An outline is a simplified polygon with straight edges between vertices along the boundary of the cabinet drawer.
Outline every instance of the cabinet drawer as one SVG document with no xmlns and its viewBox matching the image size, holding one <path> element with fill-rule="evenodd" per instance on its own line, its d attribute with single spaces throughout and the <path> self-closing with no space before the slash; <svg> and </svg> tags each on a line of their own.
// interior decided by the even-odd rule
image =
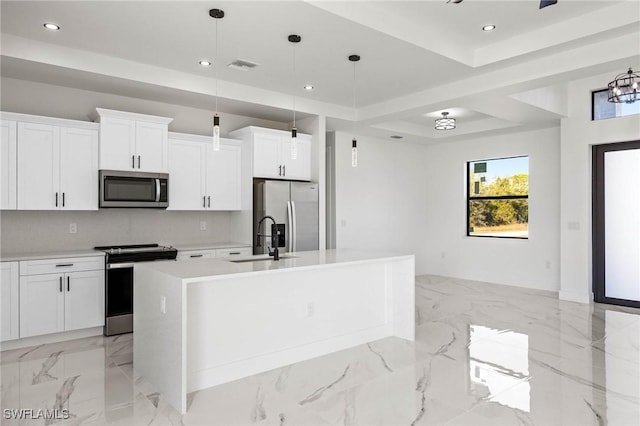
<svg viewBox="0 0 640 426">
<path fill-rule="evenodd" d="M 25 261 L 20 261 L 20 276 L 72 272 L 98 270 L 103 270 L 105 266 L 105 261 L 103 256 L 92 256 L 90 257 L 64 258 L 48 259 Z"/>
<path fill-rule="evenodd" d="M 177 260 L 182 260 L 196 258 L 212 258 L 216 256 L 215 250 L 194 250 L 180 251 L 177 256 Z"/>
<path fill-rule="evenodd" d="M 252 247 L 241 247 L 237 248 L 216 249 L 216 256 L 221 258 L 237 256 L 248 256 L 252 255 Z"/>
</svg>

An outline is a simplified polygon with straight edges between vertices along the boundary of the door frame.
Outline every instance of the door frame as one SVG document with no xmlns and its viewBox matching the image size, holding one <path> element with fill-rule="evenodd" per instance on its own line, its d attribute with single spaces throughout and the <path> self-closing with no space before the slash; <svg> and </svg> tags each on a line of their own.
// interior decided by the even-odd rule
<svg viewBox="0 0 640 426">
<path fill-rule="evenodd" d="M 593 276 L 592 281 L 593 287 L 594 301 L 600 303 L 604 303 L 623 306 L 640 308 L 640 301 L 612 298 L 605 296 L 605 187 L 605 179 L 604 158 L 606 152 L 640 149 L 640 140 L 597 145 L 592 146 L 592 250 Z"/>
</svg>

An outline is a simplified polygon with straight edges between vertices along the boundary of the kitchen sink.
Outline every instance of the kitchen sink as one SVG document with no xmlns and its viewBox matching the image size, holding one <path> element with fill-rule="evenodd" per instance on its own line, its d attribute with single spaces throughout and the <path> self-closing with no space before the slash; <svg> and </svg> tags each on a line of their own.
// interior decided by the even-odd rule
<svg viewBox="0 0 640 426">
<path fill-rule="evenodd" d="M 267 257 L 254 258 L 242 259 L 234 260 L 230 260 L 230 262 L 237 263 L 257 262 L 266 261 L 274 261 L 273 257 L 269 256 Z M 281 255 L 280 257 L 279 255 L 279 260 L 297 258 L 298 256 L 285 255 Z"/>
</svg>

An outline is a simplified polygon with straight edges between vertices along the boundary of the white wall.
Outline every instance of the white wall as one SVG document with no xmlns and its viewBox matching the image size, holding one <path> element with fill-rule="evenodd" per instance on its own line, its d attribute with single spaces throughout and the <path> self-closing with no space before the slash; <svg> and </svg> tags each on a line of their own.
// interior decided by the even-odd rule
<svg viewBox="0 0 640 426">
<path fill-rule="evenodd" d="M 560 266 L 559 261 L 559 182 L 560 174 L 559 163 L 560 137 L 558 127 L 527 132 L 432 145 L 428 147 L 424 165 L 426 188 L 422 194 L 428 201 L 427 214 L 421 219 L 427 224 L 425 232 L 417 236 L 426 248 L 426 256 L 422 261 L 426 266 L 426 273 L 555 291 L 559 289 Z M 466 161 L 524 155 L 529 156 L 529 240 L 466 237 Z"/>
<path fill-rule="evenodd" d="M 358 168 L 351 167 L 351 134 L 335 132 L 335 168 L 336 248 L 354 248 L 391 251 L 401 253 L 416 254 L 416 274 L 423 274 L 428 271 L 425 263 L 428 203 L 426 195 L 426 175 L 425 170 L 426 148 L 420 145 L 363 136 L 358 136 Z M 334 141 L 333 135 L 327 139 Z"/>
<path fill-rule="evenodd" d="M 173 118 L 168 131 L 202 135 L 210 135 L 213 109 L 202 109 L 99 92 L 3 77 L 0 81 L 1 87 L 0 110 L 4 111 L 79 120 L 90 121 L 96 107 L 161 116 Z M 285 123 L 225 113 L 221 110 L 221 136 L 226 138 L 230 131 L 250 125 L 285 130 L 289 130 L 289 125 Z"/>
<path fill-rule="evenodd" d="M 43 211 L 39 212 L 3 211 L 0 226 L 1 236 L 0 249 L 4 252 L 25 252 L 91 248 L 96 245 L 149 243 L 158 242 L 170 244 L 233 241 L 251 243 L 252 238 L 251 212 L 175 212 L 143 209 L 139 210 L 104 209 L 97 212 L 63 212 Z M 129 97 L 10 78 L 1 78 L 1 111 L 14 112 L 88 121 L 97 107 L 170 117 L 175 118 L 169 126 L 170 131 L 204 135 L 211 134 L 211 111 Z M 223 137 L 231 130 L 252 125 L 288 130 L 288 124 L 243 116 L 221 113 Z M 77 235 L 68 233 L 70 223 L 77 223 L 78 229 Z M 207 221 L 207 231 L 199 231 L 200 221 Z"/>
<path fill-rule="evenodd" d="M 640 140 L 640 116 L 636 115 L 605 120 L 591 121 L 591 91 L 605 87 L 617 72 L 613 71 L 609 73 L 575 81 L 569 84 L 568 94 L 569 98 L 569 116 L 562 120 L 561 129 L 561 238 L 561 259 L 562 265 L 560 299 L 569 300 L 587 303 L 593 300 L 592 283 L 592 261 L 591 178 L 592 146 L 598 144 Z"/>
</svg>

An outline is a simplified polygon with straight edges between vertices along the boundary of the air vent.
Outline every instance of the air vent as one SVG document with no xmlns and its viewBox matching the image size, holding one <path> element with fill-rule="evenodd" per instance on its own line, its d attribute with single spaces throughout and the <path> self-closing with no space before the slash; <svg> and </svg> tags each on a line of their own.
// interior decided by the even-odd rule
<svg viewBox="0 0 640 426">
<path fill-rule="evenodd" d="M 240 59 L 237 59 L 228 65 L 229 68 L 238 69 L 238 70 L 247 71 L 256 67 L 260 65 L 259 64 L 244 60 Z"/>
</svg>

